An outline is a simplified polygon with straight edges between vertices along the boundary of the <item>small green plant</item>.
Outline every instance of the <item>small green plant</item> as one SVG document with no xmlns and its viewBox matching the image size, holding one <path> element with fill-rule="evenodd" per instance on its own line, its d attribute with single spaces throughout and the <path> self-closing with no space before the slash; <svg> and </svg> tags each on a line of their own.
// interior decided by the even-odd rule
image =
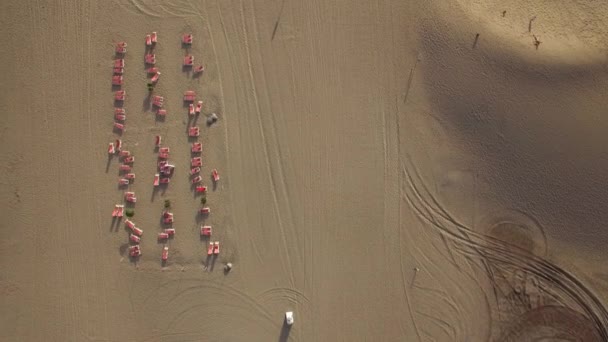
<svg viewBox="0 0 608 342">
<path fill-rule="evenodd" d="M 167 199 L 167 200 L 164 201 L 164 207 L 168 209 L 169 208 L 171 207 L 171 201 Z"/>
<path fill-rule="evenodd" d="M 206 197 L 202 197 L 201 200 L 201 204 L 204 205 L 208 202 L 207 201 Z"/>
<path fill-rule="evenodd" d="M 128 209 L 125 211 L 125 215 L 130 218 L 134 216 L 135 213 L 133 209 Z"/>
<path fill-rule="evenodd" d="M 154 84 L 152 83 L 147 83 L 147 88 L 149 92 L 152 92 L 154 89 Z"/>
</svg>

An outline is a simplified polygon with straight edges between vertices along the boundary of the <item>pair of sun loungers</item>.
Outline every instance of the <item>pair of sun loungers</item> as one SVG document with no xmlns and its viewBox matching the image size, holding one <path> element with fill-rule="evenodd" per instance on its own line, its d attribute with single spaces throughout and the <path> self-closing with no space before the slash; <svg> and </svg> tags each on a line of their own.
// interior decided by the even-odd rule
<svg viewBox="0 0 608 342">
<path fill-rule="evenodd" d="M 214 241 L 216 242 L 210 242 L 208 248 L 207 254 L 210 255 L 218 255 L 220 251 L 220 248 L 219 241 Z"/>
</svg>

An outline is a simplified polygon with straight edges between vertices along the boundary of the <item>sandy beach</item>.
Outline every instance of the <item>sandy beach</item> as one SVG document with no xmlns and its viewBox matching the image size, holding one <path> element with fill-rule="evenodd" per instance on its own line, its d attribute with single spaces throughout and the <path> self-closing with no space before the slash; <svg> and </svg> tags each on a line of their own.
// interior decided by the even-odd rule
<svg viewBox="0 0 608 342">
<path fill-rule="evenodd" d="M 1 166 L 0 206 L 2 213 L 0 252 L 0 341 L 518 341 L 561 340 L 591 342 L 608 340 L 607 202 L 608 156 L 608 4 L 598 1 L 408 1 L 168 0 L 56 1 L 28 0 L 0 2 L 2 27 L 0 144 L 5 158 Z M 138 195 L 132 220 L 143 230 L 140 258 L 129 258 L 129 230 L 110 216 L 115 204 L 123 202 L 125 188 L 118 187 L 120 159 L 107 155 L 108 144 L 118 138 L 134 156 L 135 181 L 126 188 Z M 128 42 L 124 76 L 126 129 L 122 135 L 113 130 L 114 90 L 111 84 L 116 42 Z M 208 217 L 198 214 L 201 203 L 190 182 L 190 142 L 187 131 L 192 124 L 201 127 L 203 185 L 208 185 L 207 204 L 212 211 Z M 155 116 L 148 97 L 144 37 L 154 30 L 159 33 L 154 52 L 162 75 L 152 94 L 164 96 L 165 120 Z M 176 168 L 168 187 L 155 188 L 151 183 L 158 168 L 154 137 L 161 134 Z M 176 234 L 166 242 L 157 242 L 165 200 L 170 200 Z M 181 96 L 192 89 L 205 104 L 194 123 Z M 200 225 L 213 225 L 212 241 L 221 241 L 221 253 L 207 258 L 207 240 L 200 237 Z M 186 52 L 207 68 L 201 76 L 181 64 Z M 184 33 L 193 33 L 193 45 L 186 49 L 179 40 Z M 207 127 L 204 118 L 217 112 L 219 122 Z M 285 311 L 294 311 L 295 324 L 285 325 Z M 219 170 L 222 179 L 213 187 L 211 169 Z M 171 251 L 165 266 L 160 261 L 164 245 Z M 222 270 L 228 261 L 235 267 L 227 273 Z"/>
</svg>

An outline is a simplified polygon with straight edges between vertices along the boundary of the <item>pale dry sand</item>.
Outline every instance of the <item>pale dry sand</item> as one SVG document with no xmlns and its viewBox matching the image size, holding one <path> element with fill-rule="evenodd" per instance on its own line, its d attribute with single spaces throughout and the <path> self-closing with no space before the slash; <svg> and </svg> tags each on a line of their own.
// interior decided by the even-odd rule
<svg viewBox="0 0 608 342">
<path fill-rule="evenodd" d="M 1 318 L 0 340 L 9 341 L 525 341 L 558 336 L 586 341 L 606 340 L 608 297 L 606 203 L 608 76 L 607 69 L 608 7 L 600 1 L 486 1 L 460 0 L 423 2 L 311 1 L 27 1 L 2 1 L 2 62 L 0 142 L 5 160 L 2 165 Z M 144 231 L 142 258 L 135 264 L 126 255 L 127 231 L 111 222 L 111 209 L 123 196 L 117 185 L 117 160 L 107 158 L 107 143 L 113 140 L 111 72 L 114 42 L 125 40 L 129 45 L 126 58 L 127 128 L 122 141 L 136 157 L 134 190 L 139 196 L 134 220 Z M 219 112 L 219 124 L 203 130 L 205 176 L 216 166 L 223 177 L 217 189 L 208 195 L 215 240 L 222 242 L 222 251 L 215 263 L 206 259 L 204 242 L 199 239 L 198 201 L 188 184 L 189 148 L 185 132 L 188 120 L 180 94 L 194 88 L 206 102 L 205 113 Z M 143 36 L 154 29 L 160 35 L 156 54 L 162 74 L 156 93 L 166 96 L 167 120 L 159 123 L 146 107 Z M 161 133 L 178 169 L 167 191 L 152 191 L 156 157 L 152 138 Z M 162 269 L 156 237 L 164 198 L 173 201 L 177 233 L 170 245 L 170 263 Z M 192 53 L 208 67 L 199 79 L 182 70 L 180 33 L 194 33 Z M 289 330 L 283 324 L 283 313 L 293 309 L 297 323 Z M 230 261 L 235 269 L 226 276 L 220 267 Z M 536 51 L 532 34 L 543 41 Z"/>
</svg>

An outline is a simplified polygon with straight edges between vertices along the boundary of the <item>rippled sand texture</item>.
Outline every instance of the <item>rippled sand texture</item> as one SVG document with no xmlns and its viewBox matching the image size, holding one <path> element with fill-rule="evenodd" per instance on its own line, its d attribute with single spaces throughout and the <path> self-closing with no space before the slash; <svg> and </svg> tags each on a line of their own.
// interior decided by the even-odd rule
<svg viewBox="0 0 608 342">
<path fill-rule="evenodd" d="M 1 341 L 537 341 L 543 339 L 601 341 L 608 340 L 608 296 L 606 202 L 608 75 L 607 69 L 608 6 L 598 1 L 383 1 L 188 1 L 184 0 L 44 1 L 0 2 L 2 62 L 0 142 L 5 156 L 0 191 L 3 238 L 0 242 Z M 128 41 L 125 79 L 127 122 L 122 142 L 136 157 L 134 190 L 138 196 L 134 221 L 144 230 L 141 258 L 136 262 L 127 258 L 127 231 L 108 214 L 123 195 L 117 186 L 118 161 L 107 157 L 106 147 L 113 138 L 111 71 L 115 41 Z M 190 156 L 186 127 L 190 123 L 180 95 L 192 88 L 206 101 L 204 113 L 218 112 L 218 125 L 202 128 L 204 176 L 217 167 L 223 178 L 207 198 L 213 212 L 206 220 L 196 215 L 200 200 L 193 195 L 187 172 Z M 156 55 L 162 76 L 155 92 L 166 97 L 167 120 L 157 122 L 146 100 L 143 37 L 154 29 L 160 34 Z M 156 160 L 153 138 L 160 133 L 178 170 L 167 190 L 152 191 Z M 160 266 L 159 219 L 165 199 L 171 199 L 177 231 L 166 267 Z M 192 32 L 196 38 L 190 52 L 208 68 L 198 79 L 181 66 L 181 33 Z M 223 248 L 218 258 L 206 258 L 206 241 L 199 238 L 198 227 L 210 223 Z M 295 325 L 290 329 L 283 324 L 284 311 L 295 311 Z M 222 273 L 224 262 L 234 263 L 232 273 Z"/>
</svg>

